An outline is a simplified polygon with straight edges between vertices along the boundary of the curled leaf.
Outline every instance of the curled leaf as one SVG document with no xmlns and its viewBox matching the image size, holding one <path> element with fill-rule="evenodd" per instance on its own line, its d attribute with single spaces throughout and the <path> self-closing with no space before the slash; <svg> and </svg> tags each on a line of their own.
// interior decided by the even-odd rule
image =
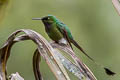
<svg viewBox="0 0 120 80">
<path fill-rule="evenodd" d="M 35 77 L 36 80 L 43 80 L 42 77 L 41 72 L 40 74 L 39 63 L 41 59 L 40 53 L 39 52 L 37 48 L 35 52 L 34 51 L 33 60 L 33 69 Z"/>
<path fill-rule="evenodd" d="M 8 60 L 10 56 L 10 51 L 12 47 L 12 46 L 14 43 L 26 40 L 31 40 L 38 46 L 37 49 L 34 54 L 33 59 L 33 70 L 35 75 L 35 79 L 37 80 L 41 80 L 43 79 L 39 69 L 40 55 L 44 59 L 55 76 L 57 80 L 70 80 L 70 79 L 64 67 L 64 66 L 77 77 L 81 80 L 85 77 L 86 80 L 96 80 L 96 79 L 92 73 L 82 61 L 75 56 L 75 54 L 70 47 L 66 45 L 66 46 L 55 44 L 56 43 L 51 44 L 45 39 L 41 35 L 34 31 L 29 29 L 23 29 L 19 30 L 16 30 L 18 31 L 14 32 L 11 34 L 6 42 L 0 50 L 0 77 L 2 80 L 6 80 L 7 78 L 7 72 L 6 65 Z M 73 63 L 66 58 L 57 50 L 55 49 L 58 48 L 66 52 L 67 53 L 74 59 L 75 63 Z M 17 37 L 16 36 L 16 35 L 21 32 L 22 32 L 26 33 Z"/>
<path fill-rule="evenodd" d="M 69 55 L 70 55 L 75 62 L 77 66 L 78 67 L 79 67 L 80 72 L 85 76 L 86 80 L 90 80 L 88 79 L 93 80 L 98 80 L 96 78 L 86 65 L 77 57 L 73 51 L 70 46 L 65 46 L 67 45 L 61 46 L 55 43 L 51 43 L 51 45 L 55 48 L 56 48 L 60 49 L 64 51 Z"/>
</svg>

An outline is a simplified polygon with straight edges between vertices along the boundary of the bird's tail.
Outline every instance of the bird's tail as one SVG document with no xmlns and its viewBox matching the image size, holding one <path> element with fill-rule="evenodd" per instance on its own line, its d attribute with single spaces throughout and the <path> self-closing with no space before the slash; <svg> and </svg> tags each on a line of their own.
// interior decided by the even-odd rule
<svg viewBox="0 0 120 80">
<path fill-rule="evenodd" d="M 81 52 L 82 50 L 82 54 L 83 53 L 91 60 L 97 65 L 104 69 L 106 73 L 106 74 L 111 75 L 112 75 L 116 74 L 109 69 L 98 63 L 86 53 L 78 43 L 73 39 L 71 40 L 70 40 Z"/>
<path fill-rule="evenodd" d="M 82 48 L 73 38 L 71 41 L 81 52 L 82 52 L 90 59 L 93 61 L 95 60 L 89 56 Z"/>
</svg>

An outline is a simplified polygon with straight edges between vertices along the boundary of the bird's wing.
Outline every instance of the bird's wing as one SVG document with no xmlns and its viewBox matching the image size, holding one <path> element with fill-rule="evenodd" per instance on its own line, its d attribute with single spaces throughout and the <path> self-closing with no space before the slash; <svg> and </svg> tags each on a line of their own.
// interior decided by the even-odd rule
<svg viewBox="0 0 120 80">
<path fill-rule="evenodd" d="M 66 30 L 68 29 L 66 25 L 64 23 L 60 22 L 58 23 L 56 23 L 58 30 L 61 32 L 68 42 L 71 48 L 73 49 L 71 44 L 69 34 L 67 33 L 70 33 Z"/>
<path fill-rule="evenodd" d="M 57 27 L 59 31 L 63 34 L 64 33 L 63 29 L 64 29 L 66 25 L 64 23 L 60 22 L 56 22 Z"/>
<path fill-rule="evenodd" d="M 64 35 L 65 31 L 66 31 L 67 35 L 69 39 L 73 39 L 72 35 L 68 27 L 67 26 L 67 25 L 59 21 L 59 22 L 56 22 L 56 24 L 59 31 Z M 64 30 L 65 30 L 65 31 Z"/>
<path fill-rule="evenodd" d="M 70 38 L 71 33 L 70 32 L 68 28 L 65 24 L 61 23 L 58 23 L 57 26 L 60 31 L 61 33 L 62 31 L 63 36 L 64 34 L 66 38 L 70 45 L 71 46 L 71 42 L 81 51 L 90 59 L 95 62 L 94 59 L 91 58 L 82 48 L 73 38 Z M 73 47 L 71 47 L 71 48 L 72 48 Z"/>
</svg>

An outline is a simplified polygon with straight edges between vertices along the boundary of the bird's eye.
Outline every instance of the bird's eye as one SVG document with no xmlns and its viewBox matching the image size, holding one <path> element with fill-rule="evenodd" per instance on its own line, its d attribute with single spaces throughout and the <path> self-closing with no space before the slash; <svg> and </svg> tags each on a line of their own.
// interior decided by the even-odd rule
<svg viewBox="0 0 120 80">
<path fill-rule="evenodd" d="M 51 18 L 47 17 L 45 18 L 43 19 L 45 20 L 49 20 Z"/>
<path fill-rule="evenodd" d="M 45 18 L 42 19 L 44 20 L 50 20 L 50 18 L 49 17 L 45 17 Z"/>
</svg>

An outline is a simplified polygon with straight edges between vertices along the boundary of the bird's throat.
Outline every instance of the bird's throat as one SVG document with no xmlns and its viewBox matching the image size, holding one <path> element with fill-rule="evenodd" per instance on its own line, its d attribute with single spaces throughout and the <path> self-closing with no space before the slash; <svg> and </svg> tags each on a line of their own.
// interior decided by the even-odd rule
<svg viewBox="0 0 120 80">
<path fill-rule="evenodd" d="M 51 23 L 50 23 L 43 21 L 43 22 L 45 26 L 46 31 L 48 32 L 49 31 L 51 27 Z"/>
</svg>

